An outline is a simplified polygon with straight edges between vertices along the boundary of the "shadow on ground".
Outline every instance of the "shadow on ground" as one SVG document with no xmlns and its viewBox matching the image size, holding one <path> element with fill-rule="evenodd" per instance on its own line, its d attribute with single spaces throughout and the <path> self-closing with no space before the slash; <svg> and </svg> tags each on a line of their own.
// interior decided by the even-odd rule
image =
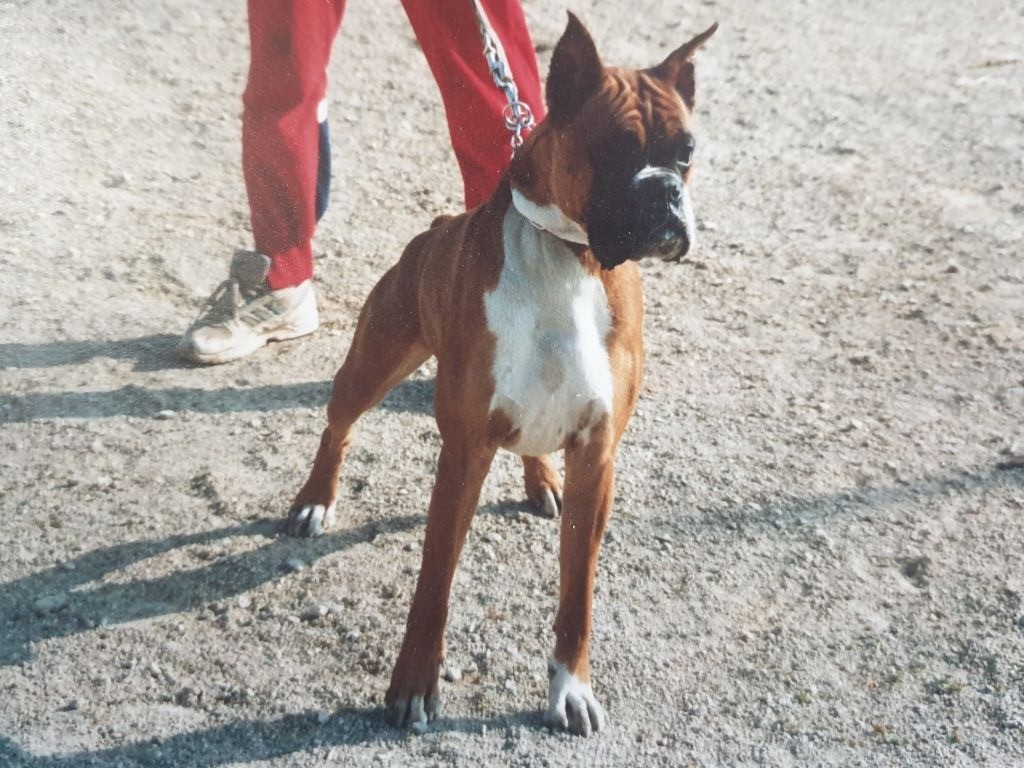
<svg viewBox="0 0 1024 768">
<path fill-rule="evenodd" d="M 44 368 L 78 364 L 97 358 L 106 358 L 118 360 L 135 360 L 134 370 L 143 372 L 190 367 L 176 355 L 176 348 L 181 336 L 169 334 L 154 334 L 130 339 L 110 340 L 60 341 L 33 343 L 0 343 L 0 368 Z"/>
<path fill-rule="evenodd" d="M 87 766 L 131 765 L 174 768 L 211 768 L 226 764 L 241 764 L 272 759 L 308 750 L 328 750 L 334 746 L 401 742 L 407 738 L 406 732 L 386 726 L 382 709 L 344 709 L 336 712 L 328 723 L 320 725 L 309 714 L 291 714 L 275 720 L 235 722 L 212 728 L 179 734 L 165 739 L 157 739 L 104 749 L 39 757 L 27 754 L 10 741 L 0 736 L 0 764 L 14 768 L 83 768 Z M 532 710 L 494 719 L 474 718 L 441 718 L 431 725 L 430 732 L 481 733 L 482 726 L 502 728 L 518 726 L 537 728 L 542 726 L 542 712 Z"/>
<path fill-rule="evenodd" d="M 946 476 L 929 476 L 890 485 L 839 490 L 831 493 L 772 500 L 755 508 L 747 504 L 709 508 L 688 518 L 672 517 L 658 522 L 667 526 L 698 526 L 722 529 L 766 532 L 801 525 L 812 525 L 840 514 L 864 516 L 905 503 L 954 494 L 975 495 L 994 490 L 1024 487 L 1024 471 L 1013 465 L 997 466 L 976 471 L 952 469 Z"/>
<path fill-rule="evenodd" d="M 308 565 L 327 555 L 374 539 L 379 533 L 404 531 L 424 523 L 421 515 L 378 520 L 313 539 L 293 539 L 283 536 L 275 537 L 278 521 L 263 521 L 159 539 L 130 542 L 88 552 L 75 559 L 0 586 L 0 665 L 24 662 L 30 657 L 30 644 L 46 639 L 76 634 L 101 625 L 111 625 L 183 611 L 195 610 L 206 604 L 237 595 L 284 575 L 283 563 L 296 558 Z M 251 551 L 223 556 L 194 569 L 147 580 L 93 585 L 98 581 L 137 562 L 189 546 L 206 545 L 237 536 L 265 537 L 267 544 Z M 50 598 L 66 602 L 66 606 L 42 603 Z"/>
<path fill-rule="evenodd" d="M 158 418 L 161 411 L 204 414 L 251 412 L 265 412 L 308 408 L 323 409 L 328 401 L 332 385 L 330 381 L 309 382 L 251 387 L 230 387 L 214 390 L 184 387 L 153 389 L 130 385 L 112 391 L 79 391 L 29 394 L 0 397 L 0 423 L 22 423 L 40 420 L 69 418 L 94 419 L 128 416 L 143 418 Z M 432 380 L 407 380 L 395 388 L 378 407 L 395 412 L 433 414 L 434 384 Z"/>
</svg>

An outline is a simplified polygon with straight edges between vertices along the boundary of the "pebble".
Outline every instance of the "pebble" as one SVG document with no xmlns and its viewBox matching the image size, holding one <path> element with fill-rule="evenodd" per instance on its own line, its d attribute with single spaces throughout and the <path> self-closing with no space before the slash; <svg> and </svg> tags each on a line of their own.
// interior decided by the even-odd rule
<svg viewBox="0 0 1024 768">
<path fill-rule="evenodd" d="M 446 664 L 442 668 L 442 672 L 441 677 L 446 681 L 450 683 L 455 683 L 462 679 L 462 671 L 457 667 Z"/>
<path fill-rule="evenodd" d="M 103 185 L 108 188 L 117 188 L 128 184 L 129 178 L 127 174 L 123 172 L 119 172 L 109 176 L 104 180 Z"/>
<path fill-rule="evenodd" d="M 155 415 L 156 420 L 168 420 L 174 418 L 176 415 L 176 411 L 168 409 L 158 411 Z"/>
<path fill-rule="evenodd" d="M 33 606 L 36 612 L 42 614 L 54 613 L 66 608 L 69 602 L 68 594 L 60 593 L 58 594 L 48 595 L 40 598 L 34 602 Z"/>
<path fill-rule="evenodd" d="M 330 713 L 325 710 L 318 710 L 315 716 L 316 722 L 320 725 L 324 725 L 329 721 L 331 716 Z"/>
<path fill-rule="evenodd" d="M 246 595 L 240 595 L 237 600 L 237 604 L 239 608 L 246 609 L 250 608 L 252 604 L 252 600 L 250 596 Z"/>
<path fill-rule="evenodd" d="M 300 614 L 300 619 L 307 622 L 315 621 L 327 615 L 330 611 L 326 605 L 320 604 L 316 604 L 308 608 Z"/>
<path fill-rule="evenodd" d="M 286 560 L 282 563 L 281 568 L 287 572 L 292 573 L 296 573 L 302 571 L 306 566 L 304 562 L 298 558 L 293 558 Z"/>
</svg>

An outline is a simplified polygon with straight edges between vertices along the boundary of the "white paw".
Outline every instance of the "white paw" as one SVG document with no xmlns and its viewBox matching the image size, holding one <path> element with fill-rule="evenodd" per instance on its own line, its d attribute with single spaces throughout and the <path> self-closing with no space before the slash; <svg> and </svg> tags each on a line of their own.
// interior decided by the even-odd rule
<svg viewBox="0 0 1024 768">
<path fill-rule="evenodd" d="M 548 725 L 570 731 L 578 735 L 588 736 L 604 727 L 605 719 L 604 710 L 594 695 L 590 685 L 581 681 L 568 670 L 566 666 L 553 658 L 548 659 L 548 669 L 550 681 L 549 692 L 549 704 L 545 717 Z"/>
<path fill-rule="evenodd" d="M 552 490 L 546 487 L 543 493 L 543 506 L 545 514 L 551 518 L 557 518 L 560 513 L 560 506 L 559 501 Z"/>
<path fill-rule="evenodd" d="M 336 512 L 336 503 L 329 506 L 319 505 L 306 505 L 295 512 L 289 523 L 288 530 L 289 534 L 293 536 L 315 537 L 323 535 L 327 529 L 335 524 Z"/>
</svg>

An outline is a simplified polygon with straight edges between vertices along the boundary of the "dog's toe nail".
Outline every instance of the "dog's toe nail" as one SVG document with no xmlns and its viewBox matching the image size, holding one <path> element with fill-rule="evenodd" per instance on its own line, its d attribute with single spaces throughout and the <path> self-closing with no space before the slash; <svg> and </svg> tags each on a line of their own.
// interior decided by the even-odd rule
<svg viewBox="0 0 1024 768">
<path fill-rule="evenodd" d="M 560 504 L 554 492 L 550 489 L 545 489 L 543 493 L 543 505 L 546 515 L 552 518 L 558 517 L 560 510 Z"/>
</svg>

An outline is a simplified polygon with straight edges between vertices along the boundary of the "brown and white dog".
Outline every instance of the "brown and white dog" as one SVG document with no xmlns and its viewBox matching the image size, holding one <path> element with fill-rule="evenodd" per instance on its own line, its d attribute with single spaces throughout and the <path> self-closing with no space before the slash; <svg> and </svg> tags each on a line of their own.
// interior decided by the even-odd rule
<svg viewBox="0 0 1024 768">
<path fill-rule="evenodd" d="M 291 535 L 317 536 L 334 520 L 339 474 L 358 417 L 431 356 L 437 356 L 435 414 L 443 442 L 427 520 L 421 568 L 404 639 L 385 699 L 394 723 L 420 729 L 437 714 L 450 586 L 485 477 L 499 447 L 522 455 L 527 498 L 552 514 L 561 512 L 560 595 L 550 672 L 548 723 L 585 735 L 602 727 L 605 715 L 590 686 L 588 650 L 597 557 L 612 504 L 616 450 L 640 391 L 643 364 L 642 297 L 637 260 L 649 255 L 676 262 L 690 249 L 696 232 L 688 188 L 694 145 L 691 124 L 695 86 L 693 56 L 715 31 L 716 24 L 684 45 L 651 70 L 604 68 L 587 29 L 572 14 L 554 51 L 547 83 L 548 117 L 519 149 L 505 178 L 487 203 L 463 215 L 442 218 L 408 245 L 400 259 L 375 286 L 362 309 L 349 352 L 335 379 L 325 428 L 310 476 L 292 505 L 287 524 Z M 565 491 L 546 454 L 565 450 Z"/>
</svg>

